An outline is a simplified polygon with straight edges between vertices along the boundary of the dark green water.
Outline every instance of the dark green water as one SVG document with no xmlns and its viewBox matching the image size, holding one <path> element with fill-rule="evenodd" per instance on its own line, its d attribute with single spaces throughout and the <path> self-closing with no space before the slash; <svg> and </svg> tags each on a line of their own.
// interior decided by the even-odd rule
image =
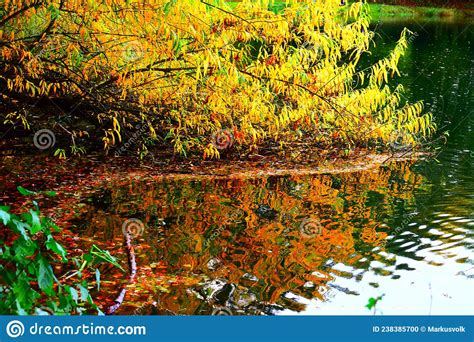
<svg viewBox="0 0 474 342">
<path fill-rule="evenodd" d="M 370 297 L 384 296 L 377 306 L 376 314 L 474 314 L 474 186 L 473 167 L 474 147 L 473 80 L 474 66 L 473 25 L 464 23 L 410 23 L 394 22 L 377 26 L 377 48 L 373 58 L 386 55 L 405 25 L 417 34 L 400 66 L 403 76 L 395 81 L 405 84 L 407 100 L 424 100 L 427 110 L 433 112 L 442 131 L 449 131 L 450 136 L 435 160 L 396 164 L 378 169 L 338 175 L 307 175 L 218 178 L 202 177 L 163 180 L 143 179 L 112 184 L 91 199 L 89 214 L 75 223 L 78 231 L 106 241 L 122 239 L 121 228 L 125 219 L 135 218 L 144 223 L 137 231 L 139 279 L 131 288 L 128 299 L 119 313 L 208 314 L 214 311 L 236 314 L 371 314 L 365 306 Z"/>
</svg>

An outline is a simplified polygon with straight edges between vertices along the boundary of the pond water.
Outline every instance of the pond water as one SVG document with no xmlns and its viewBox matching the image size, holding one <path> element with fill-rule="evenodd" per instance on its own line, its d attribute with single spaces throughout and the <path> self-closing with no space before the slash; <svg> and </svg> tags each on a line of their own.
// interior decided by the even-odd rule
<svg viewBox="0 0 474 342">
<path fill-rule="evenodd" d="M 451 133 L 436 160 L 392 163 L 377 169 L 338 174 L 243 177 L 170 177 L 162 179 L 125 179 L 99 191 L 85 201 L 87 213 L 72 223 L 79 233 L 105 241 L 122 241 L 122 223 L 128 219 L 138 219 L 144 225 L 136 227 L 137 279 L 129 288 L 128 297 L 117 313 L 126 314 L 277 314 L 371 314 L 375 311 L 365 307 L 370 297 L 384 296 L 377 304 L 375 314 L 474 314 L 474 187 L 473 168 L 474 146 L 473 84 L 474 58 L 473 24 L 447 23 L 392 22 L 379 25 L 375 58 L 385 55 L 406 25 L 417 34 L 400 66 L 407 100 L 424 100 L 427 109 L 434 113 L 442 129 Z M 104 283 L 113 292 L 116 282 Z"/>
</svg>

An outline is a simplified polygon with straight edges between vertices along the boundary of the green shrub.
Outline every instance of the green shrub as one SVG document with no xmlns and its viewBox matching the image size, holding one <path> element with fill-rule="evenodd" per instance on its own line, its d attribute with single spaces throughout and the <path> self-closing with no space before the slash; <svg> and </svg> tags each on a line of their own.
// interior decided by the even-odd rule
<svg viewBox="0 0 474 342">
<path fill-rule="evenodd" d="M 53 233 L 62 231 L 50 218 L 41 215 L 37 202 L 33 201 L 33 208 L 18 216 L 10 212 L 10 208 L 6 206 L 0 206 L 0 225 L 3 233 L 0 238 L 0 314 L 21 315 L 35 314 L 39 315 L 50 314 L 77 314 L 101 312 L 91 297 L 87 280 L 82 279 L 82 271 L 87 267 L 93 266 L 104 261 L 120 267 L 111 255 L 94 246 L 89 254 L 82 255 L 82 261 L 77 258 L 69 258 L 66 249 L 54 238 Z M 68 283 L 59 280 L 55 274 L 53 265 L 60 263 L 71 268 L 75 267 L 79 270 L 69 271 Z M 24 195 L 36 194 L 19 186 L 18 190 Z M 95 270 L 97 285 L 98 289 L 100 285 L 100 271 Z M 52 192 L 44 192 L 45 195 L 56 195 Z"/>
</svg>

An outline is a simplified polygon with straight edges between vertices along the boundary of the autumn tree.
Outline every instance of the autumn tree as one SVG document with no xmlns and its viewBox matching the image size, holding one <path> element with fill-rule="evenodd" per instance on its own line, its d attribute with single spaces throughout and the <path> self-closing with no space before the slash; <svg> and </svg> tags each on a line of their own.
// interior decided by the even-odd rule
<svg viewBox="0 0 474 342">
<path fill-rule="evenodd" d="M 273 2 L 267 0 L 227 3 L 223 1 L 173 0 L 123 1 L 4 0 L 0 10 L 0 87 L 2 124 L 34 130 L 49 128 L 70 140 L 68 154 L 85 151 L 84 147 L 101 143 L 106 151 L 117 149 L 129 134 L 139 133 L 140 139 L 136 150 L 144 155 L 151 144 L 171 145 L 177 153 L 197 152 L 208 158 L 219 157 L 221 149 L 232 148 L 242 151 L 271 143 L 288 148 L 302 142 L 316 146 L 336 146 L 348 149 L 397 141 L 414 147 L 435 129 L 431 115 L 422 113 L 422 103 L 403 104 L 400 98 L 402 86 L 391 90 L 387 84 L 390 77 L 398 74 L 397 64 L 407 46 L 410 32 L 405 29 L 393 51 L 384 59 L 364 70 L 358 67 L 360 56 L 369 51 L 374 33 L 370 31 L 366 6 L 361 2 L 341 6 L 340 0 L 288 1 L 276 12 Z"/>
</svg>

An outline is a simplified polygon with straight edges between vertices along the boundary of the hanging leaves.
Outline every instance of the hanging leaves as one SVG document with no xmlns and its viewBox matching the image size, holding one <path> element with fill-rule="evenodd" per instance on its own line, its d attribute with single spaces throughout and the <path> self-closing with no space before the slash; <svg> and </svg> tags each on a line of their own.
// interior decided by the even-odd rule
<svg viewBox="0 0 474 342">
<path fill-rule="evenodd" d="M 231 5 L 221 0 L 209 2 L 194 0 L 108 1 L 5 1 L 0 28 L 1 36 L 7 43 L 0 46 L 1 84 L 9 89 L 4 95 L 8 110 L 4 124 L 21 123 L 26 129 L 35 115 L 25 114 L 24 103 L 36 103 L 44 97 L 53 99 L 61 113 L 80 112 L 83 119 L 91 123 L 89 131 L 81 131 L 80 138 L 101 140 L 106 151 L 122 143 L 136 125 L 145 125 L 150 129 L 139 133 L 144 151 L 149 142 L 164 138 L 179 154 L 186 155 L 190 151 L 202 153 L 205 158 L 219 158 L 222 154 L 212 146 L 212 136 L 223 127 L 229 127 L 242 134 L 230 148 L 243 151 L 273 141 L 290 146 L 292 142 L 311 140 L 321 144 L 333 145 L 335 141 L 324 137 L 338 136 L 338 141 L 353 148 L 371 141 L 387 142 L 394 131 L 406 133 L 412 146 L 428 136 L 436 129 L 430 115 L 422 116 L 421 104 L 399 106 L 401 88 L 392 91 L 386 86 L 390 77 L 400 74 L 397 65 L 408 45 L 411 32 L 406 29 L 389 55 L 365 71 L 356 71 L 360 56 L 367 51 L 374 35 L 369 29 L 367 7 L 361 1 L 345 7 L 335 0 L 292 2 L 280 10 L 270 11 L 268 2 L 245 0 Z M 72 151 L 82 151 L 75 145 L 79 134 L 71 129 Z M 30 106 L 30 112 L 50 111 L 40 106 Z"/>
</svg>

